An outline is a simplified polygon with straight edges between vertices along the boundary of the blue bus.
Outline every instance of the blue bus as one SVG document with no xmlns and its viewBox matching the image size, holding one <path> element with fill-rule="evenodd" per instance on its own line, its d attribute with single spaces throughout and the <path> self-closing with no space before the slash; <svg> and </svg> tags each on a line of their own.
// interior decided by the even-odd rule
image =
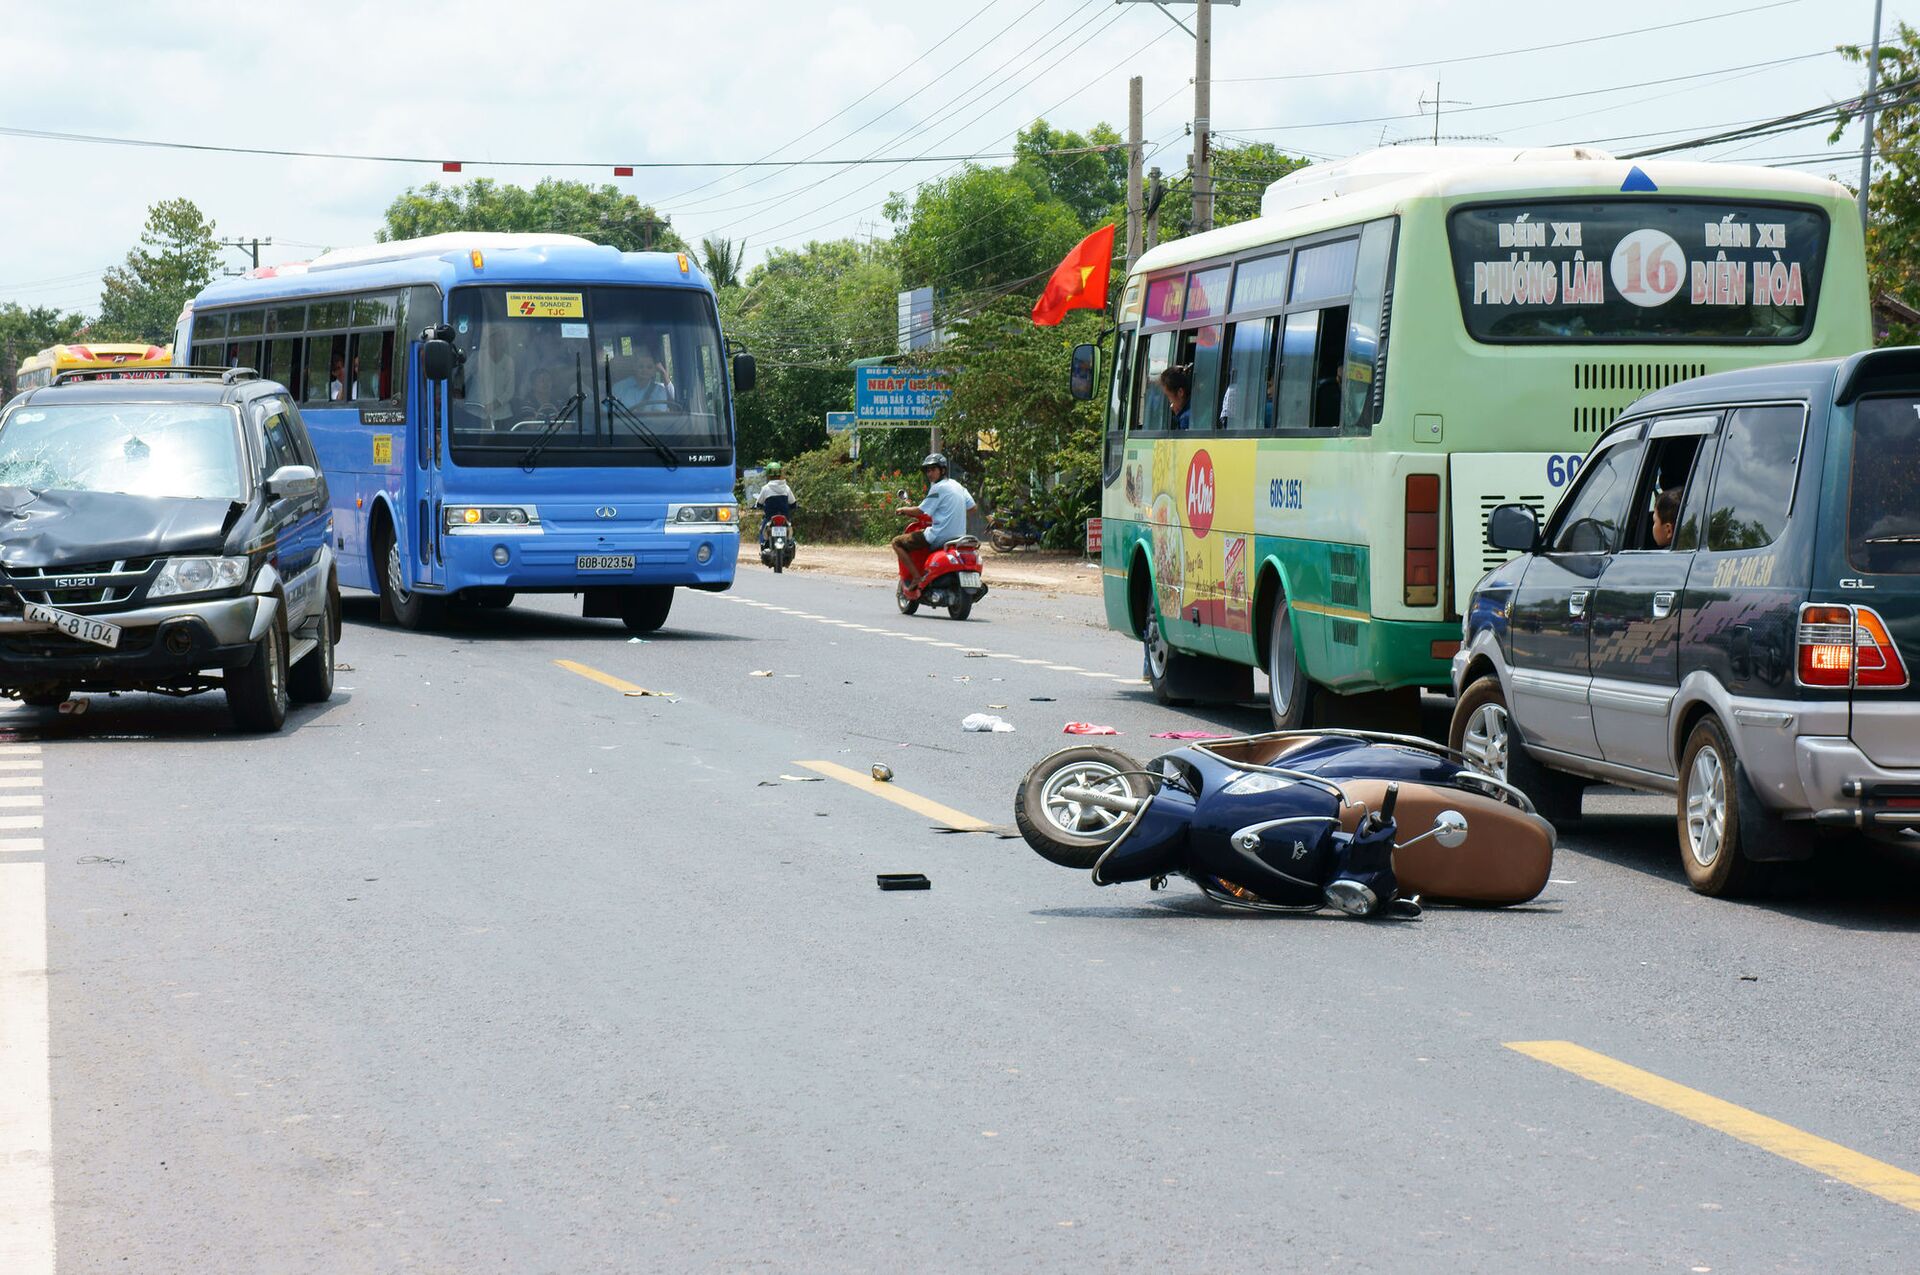
<svg viewBox="0 0 1920 1275">
<path fill-rule="evenodd" d="M 570 235 L 451 233 L 327 253 L 306 264 L 265 268 L 208 286 L 183 312 L 177 336 L 178 362 L 251 369 L 288 387 L 300 407 L 332 492 L 339 584 L 377 593 L 384 621 L 430 628 L 453 602 L 505 607 L 519 593 L 579 594 L 587 617 L 618 618 L 636 633 L 657 630 L 668 616 L 676 586 L 723 592 L 733 582 L 739 546 L 732 393 L 751 388 L 754 360 L 742 352 L 728 364 L 712 287 L 684 253 L 626 253 Z"/>
</svg>

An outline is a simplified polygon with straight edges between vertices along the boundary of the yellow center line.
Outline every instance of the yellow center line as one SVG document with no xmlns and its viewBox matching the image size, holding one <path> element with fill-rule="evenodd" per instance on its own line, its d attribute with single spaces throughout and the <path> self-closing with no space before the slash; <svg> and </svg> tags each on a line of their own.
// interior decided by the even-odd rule
<svg viewBox="0 0 1920 1275">
<path fill-rule="evenodd" d="M 1506 1047 L 1707 1127 L 1909 1209 L 1920 1212 L 1920 1176 L 1762 1115 L 1567 1041 L 1506 1042 Z"/>
<path fill-rule="evenodd" d="M 631 695 L 655 696 L 666 697 L 666 693 L 654 691 L 572 660 L 556 659 L 553 663 L 568 671 L 618 691 Z"/>
<path fill-rule="evenodd" d="M 876 781 L 869 775 L 823 760 L 800 760 L 795 764 L 844 783 L 922 815 L 948 827 L 960 830 L 986 830 L 993 825 L 901 788 L 896 783 Z"/>
</svg>

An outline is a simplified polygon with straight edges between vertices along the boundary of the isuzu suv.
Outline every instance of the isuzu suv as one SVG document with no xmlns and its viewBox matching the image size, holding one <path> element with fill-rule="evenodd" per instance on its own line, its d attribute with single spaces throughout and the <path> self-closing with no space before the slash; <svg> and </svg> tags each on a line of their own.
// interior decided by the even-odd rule
<svg viewBox="0 0 1920 1275">
<path fill-rule="evenodd" d="M 1483 767 L 1527 790 L 1549 819 L 1578 817 L 1582 787 L 1597 780 L 1675 795 L 1680 861 L 1693 888 L 1710 896 L 1755 891 L 1778 862 L 1813 855 L 1824 831 L 1848 829 L 1920 848 L 1920 696 L 1911 674 L 1920 650 L 1920 348 L 1893 348 L 1836 360 L 1749 369 L 1686 381 L 1640 399 L 1599 439 L 1569 491 L 1543 527 L 1527 506 L 1503 505 L 1490 514 L 1490 542 L 1521 555 L 1490 573 L 1474 589 L 1451 673 L 1458 696 L 1450 742 Z"/>
<path fill-rule="evenodd" d="M 53 385 L 18 395 L 0 414 L 0 691 L 41 707 L 58 704 L 76 690 L 141 690 L 183 695 L 223 687 L 236 725 L 251 731 L 278 731 L 291 701 L 318 702 L 330 698 L 340 617 L 327 491 L 299 414 L 286 390 L 245 370 L 174 368 L 153 379 L 115 379 L 111 373 L 65 373 Z"/>
</svg>

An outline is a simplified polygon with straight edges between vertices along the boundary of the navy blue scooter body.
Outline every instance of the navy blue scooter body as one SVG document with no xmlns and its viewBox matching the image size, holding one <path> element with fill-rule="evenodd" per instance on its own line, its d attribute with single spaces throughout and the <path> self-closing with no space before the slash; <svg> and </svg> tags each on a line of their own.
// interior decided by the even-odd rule
<svg viewBox="0 0 1920 1275">
<path fill-rule="evenodd" d="M 1144 880 L 1185 871 L 1194 807 L 1190 796 L 1179 788 L 1164 785 L 1095 864 L 1092 875 L 1097 885 Z"/>
</svg>

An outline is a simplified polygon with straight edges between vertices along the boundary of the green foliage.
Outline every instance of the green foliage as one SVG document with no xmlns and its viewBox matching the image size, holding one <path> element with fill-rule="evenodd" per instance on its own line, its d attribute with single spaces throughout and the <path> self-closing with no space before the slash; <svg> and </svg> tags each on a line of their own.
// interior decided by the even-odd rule
<svg viewBox="0 0 1920 1275">
<path fill-rule="evenodd" d="M 687 251 L 687 246 L 655 210 L 609 184 L 598 185 L 548 178 L 529 189 L 481 178 L 448 187 L 432 181 L 419 188 L 409 187 L 388 206 L 377 240 L 384 242 L 453 231 L 570 233 L 626 251 Z"/>
<path fill-rule="evenodd" d="M 895 196 L 888 204 L 902 277 L 911 287 L 933 286 L 943 298 L 958 298 L 1041 276 L 1053 268 L 1087 231 L 1073 209 L 1018 172 L 969 165 L 958 174 L 921 188 L 909 205 L 904 196 Z"/>
<path fill-rule="evenodd" d="M 1096 124 L 1086 135 L 1053 129 L 1045 120 L 1038 120 L 1018 134 L 1015 146 L 1017 158 L 1011 172 L 1066 205 L 1087 229 L 1112 219 L 1116 204 L 1124 219 L 1128 157 L 1121 136 L 1106 123 Z M 1078 154 L 1056 153 L 1095 146 L 1112 147 L 1103 151 L 1086 150 Z"/>
<path fill-rule="evenodd" d="M 1029 320 L 1030 297 L 1010 297 L 960 325 L 952 348 L 941 353 L 965 370 L 956 378 L 953 395 L 940 414 L 943 446 L 986 510 L 1004 510 L 1025 504 L 1043 524 L 1052 523 L 1045 540 L 1049 547 L 1071 549 L 1080 545 L 1084 520 L 1096 513 L 1100 467 L 1101 427 L 1099 404 L 1071 399 L 1068 376 L 1072 346 L 1096 340 L 1105 316 L 1095 312 L 1075 311 L 1058 327 L 1038 327 Z"/>
<path fill-rule="evenodd" d="M 1259 142 L 1242 145 L 1216 145 L 1211 155 L 1214 192 L 1214 223 L 1217 228 L 1258 217 L 1261 198 L 1268 184 L 1310 163 L 1306 159 L 1285 154 L 1269 143 Z M 1192 222 L 1192 182 L 1184 177 L 1171 182 L 1160 212 L 1160 238 L 1162 242 L 1189 234 Z"/>
<path fill-rule="evenodd" d="M 1911 306 L 1920 306 L 1920 104 L 1904 93 L 1876 113 L 1874 181 L 1870 193 L 1866 247 L 1871 289 L 1875 295 L 1885 291 Z M 1890 40 L 1883 41 L 1880 54 L 1881 85 L 1912 81 L 1920 72 L 1920 31 L 1901 20 Z M 1920 339 L 1920 332 L 1910 325 L 1894 323 L 1880 337 L 1887 344 L 1908 344 Z M 1863 65 L 1871 51 L 1855 44 L 1838 49 L 1845 58 Z M 1829 141 L 1835 141 L 1854 120 L 1853 113 L 1841 112 Z"/>
<path fill-rule="evenodd" d="M 139 245 L 129 252 L 124 264 L 104 272 L 99 318 L 88 333 L 100 340 L 130 340 L 164 344 L 169 341 L 183 305 L 213 279 L 220 259 L 212 221 L 206 220 L 192 200 L 183 198 L 158 202 L 149 208 Z"/>
<path fill-rule="evenodd" d="M 898 506 L 898 489 L 920 487 L 918 476 L 855 463 L 849 456 L 849 438 L 838 434 L 819 447 L 799 453 L 785 463 L 785 479 L 795 492 L 796 508 L 793 518 L 799 538 L 822 543 L 852 543 L 885 544 L 904 527 L 904 521 L 892 512 Z M 742 534 L 757 535 L 757 525 Z"/>
<path fill-rule="evenodd" d="M 700 263 L 716 291 L 738 287 L 741 281 L 741 268 L 743 264 L 745 241 L 708 236 L 701 240 Z"/>
<path fill-rule="evenodd" d="M 725 333 L 755 355 L 759 374 L 755 390 L 736 399 L 739 450 L 744 464 L 788 458 L 826 442 L 824 413 L 851 408 L 853 391 L 852 359 L 891 352 L 896 343 L 896 296 L 901 283 L 888 246 L 840 240 L 812 243 L 802 250 L 777 250 L 749 273 L 743 286 L 719 294 Z"/>
<path fill-rule="evenodd" d="M 0 366 L 0 402 L 11 396 L 15 388 L 14 379 L 21 363 L 44 348 L 72 340 L 85 323 L 85 317 L 78 313 L 64 313 L 49 307 L 23 307 L 15 302 L 0 303 Z"/>
</svg>

